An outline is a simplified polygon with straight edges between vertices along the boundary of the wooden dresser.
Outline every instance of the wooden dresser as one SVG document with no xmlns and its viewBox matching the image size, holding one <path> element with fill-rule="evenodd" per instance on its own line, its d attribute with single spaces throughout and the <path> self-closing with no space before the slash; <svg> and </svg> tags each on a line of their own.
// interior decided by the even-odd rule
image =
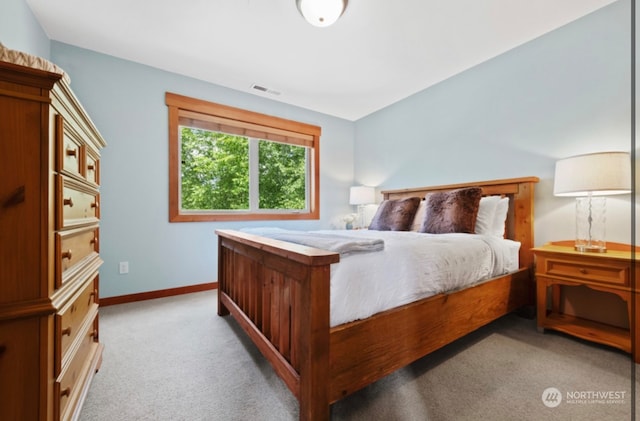
<svg viewBox="0 0 640 421">
<path fill-rule="evenodd" d="M 91 380 L 100 365 L 102 350 L 98 334 L 98 270 L 102 263 L 99 253 L 100 179 L 100 151 L 105 142 L 61 75 L 0 61 L 0 420 L 52 420 L 77 418 Z"/>
</svg>

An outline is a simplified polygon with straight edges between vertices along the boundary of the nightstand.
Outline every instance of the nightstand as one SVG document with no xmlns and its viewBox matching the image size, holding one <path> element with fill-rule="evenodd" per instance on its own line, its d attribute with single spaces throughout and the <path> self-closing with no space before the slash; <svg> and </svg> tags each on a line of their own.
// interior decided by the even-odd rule
<svg viewBox="0 0 640 421">
<path fill-rule="evenodd" d="M 550 243 L 533 249 L 536 259 L 536 277 L 537 325 L 540 330 L 549 329 L 563 332 L 587 340 L 611 346 L 633 354 L 633 358 L 636 363 L 640 363 L 640 339 L 637 333 L 640 325 L 638 293 L 640 261 L 632 259 L 631 246 L 617 243 L 607 243 L 607 253 L 587 253 L 575 251 L 573 247 L 574 241 L 561 241 Z M 563 286 L 573 287 L 584 286 L 601 293 L 614 294 L 619 297 L 626 303 L 630 329 L 615 326 L 561 313 L 561 290 Z M 632 302 L 635 298 L 636 311 L 634 316 Z M 635 252 L 639 253 L 640 249 L 636 247 Z"/>
</svg>

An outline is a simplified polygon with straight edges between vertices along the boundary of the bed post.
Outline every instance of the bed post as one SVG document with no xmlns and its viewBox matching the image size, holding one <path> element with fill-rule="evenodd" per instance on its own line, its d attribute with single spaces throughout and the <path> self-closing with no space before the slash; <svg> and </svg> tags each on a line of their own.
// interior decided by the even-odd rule
<svg viewBox="0 0 640 421">
<path fill-rule="evenodd" d="M 521 243 L 519 254 L 519 259 L 520 267 L 528 267 L 528 304 L 517 311 L 522 316 L 528 318 L 534 318 L 536 310 L 535 305 L 534 257 L 531 249 L 535 246 L 534 239 L 534 183 L 538 182 L 538 178 L 532 177 L 518 183 L 518 189 L 513 198 L 513 209 L 509 209 L 512 217 L 510 227 L 513 231 L 509 237 Z"/>
<path fill-rule="evenodd" d="M 513 204 L 515 213 L 513 220 L 514 228 L 513 239 L 520 242 L 521 246 L 519 254 L 520 267 L 529 267 L 532 275 L 533 273 L 533 254 L 531 250 L 534 246 L 534 229 L 533 225 L 534 205 L 534 181 L 519 183 L 517 192 L 514 196 Z"/>
<path fill-rule="evenodd" d="M 221 298 L 222 296 L 221 291 L 226 291 L 226 278 L 224 270 L 230 270 L 227 266 L 220 261 L 220 260 L 224 259 L 226 255 L 223 248 L 221 238 L 218 241 L 218 282 L 217 305 L 217 314 L 222 317 L 230 314 L 229 310 L 226 307 L 223 303 Z"/>
<path fill-rule="evenodd" d="M 328 420 L 330 416 L 329 393 L 329 365 L 330 283 L 330 266 L 311 266 L 309 276 L 302 284 L 300 288 L 300 305 L 299 309 L 300 319 L 300 331 L 298 337 L 298 345 L 300 365 L 299 406 L 300 413 L 299 420 Z"/>
</svg>

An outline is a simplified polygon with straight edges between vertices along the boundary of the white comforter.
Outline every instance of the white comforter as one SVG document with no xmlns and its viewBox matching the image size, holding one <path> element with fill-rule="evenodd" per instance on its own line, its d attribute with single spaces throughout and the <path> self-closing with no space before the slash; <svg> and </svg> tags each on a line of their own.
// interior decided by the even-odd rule
<svg viewBox="0 0 640 421">
<path fill-rule="evenodd" d="M 443 292 L 453 291 L 517 269 L 520 243 L 491 236 L 466 234 L 425 234 L 421 233 L 359 230 L 355 231 L 340 231 L 340 234 L 366 238 L 384 239 L 384 250 L 380 251 L 342 256 L 340 262 L 331 266 L 331 326 L 369 317 L 379 312 Z M 337 231 L 315 231 L 333 234 Z"/>
</svg>

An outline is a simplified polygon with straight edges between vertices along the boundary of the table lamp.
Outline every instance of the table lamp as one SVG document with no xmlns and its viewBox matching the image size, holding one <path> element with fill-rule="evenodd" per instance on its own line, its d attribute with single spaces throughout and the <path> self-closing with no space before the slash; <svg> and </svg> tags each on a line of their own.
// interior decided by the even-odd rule
<svg viewBox="0 0 640 421">
<path fill-rule="evenodd" d="M 366 205 L 375 203 L 375 191 L 374 187 L 366 186 L 354 186 L 350 188 L 350 192 L 349 203 L 352 205 L 357 205 L 358 207 L 357 214 L 358 212 L 358 222 L 356 228 L 365 228 L 365 224 L 364 207 Z"/>
<path fill-rule="evenodd" d="M 606 252 L 605 230 L 606 214 L 606 195 L 627 194 L 631 192 L 631 169 L 630 154 L 626 152 L 600 152 L 571 157 L 557 161 L 555 166 L 554 195 L 576 197 L 576 229 L 575 250 L 583 252 Z"/>
</svg>

